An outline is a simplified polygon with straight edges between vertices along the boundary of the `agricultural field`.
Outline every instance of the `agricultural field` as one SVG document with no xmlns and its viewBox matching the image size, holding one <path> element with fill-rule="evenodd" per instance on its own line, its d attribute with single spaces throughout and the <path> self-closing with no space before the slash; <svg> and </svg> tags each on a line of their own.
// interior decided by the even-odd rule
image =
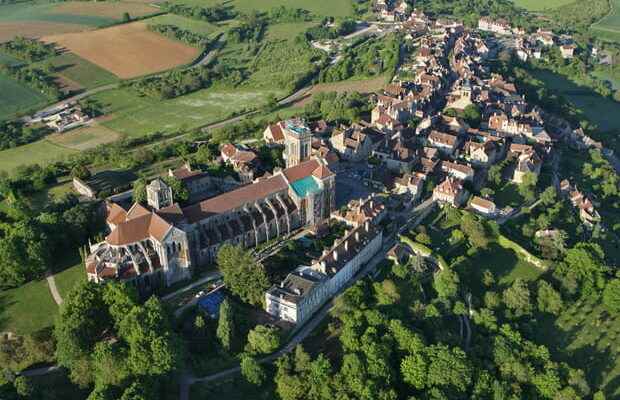
<svg viewBox="0 0 620 400">
<path fill-rule="evenodd" d="M 594 34 L 602 39 L 620 42 L 620 0 L 610 0 L 613 9 L 610 14 L 598 22 L 592 25 L 591 29 Z"/>
<path fill-rule="evenodd" d="M 542 11 L 557 8 L 565 5 L 570 4 L 575 2 L 575 0 L 512 0 L 518 7 L 522 7 L 529 11 Z"/>
<path fill-rule="evenodd" d="M 20 113 L 29 109 L 33 109 L 46 104 L 49 100 L 47 97 L 5 75 L 0 73 L 0 120 L 14 116 L 16 113 Z M 4 161 L 1 159 L 0 164 Z"/>
<path fill-rule="evenodd" d="M 46 36 L 42 38 L 45 42 L 53 43 L 106 70 L 123 79 L 133 78 L 166 70 L 192 62 L 199 54 L 199 50 L 176 41 L 171 40 L 148 30 L 146 22 L 136 22 L 88 32 L 74 33 Z"/>
<path fill-rule="evenodd" d="M 233 0 L 225 4 L 234 6 L 236 10 L 247 13 L 253 10 L 268 11 L 274 7 L 284 6 L 289 7 L 302 8 L 310 11 L 317 15 L 326 16 L 342 17 L 349 16 L 353 14 L 352 0 L 296 0 L 294 3 L 289 0 Z M 207 6 L 213 6 L 223 3 L 219 0 L 173 0 L 173 2 L 185 4 Z"/>
<path fill-rule="evenodd" d="M 118 78 L 111 73 L 100 67 L 72 53 L 65 53 L 44 61 L 50 63 L 54 67 L 55 73 L 61 80 L 67 80 L 74 83 L 80 89 L 90 89 L 119 81 Z"/>
<path fill-rule="evenodd" d="M 126 89 L 119 89 L 98 93 L 92 97 L 103 105 L 106 113 L 110 116 L 110 120 L 102 123 L 103 126 L 126 136 L 140 136 L 150 134 L 157 131 L 163 132 L 190 129 L 226 119 L 234 112 L 238 113 L 255 108 L 266 102 L 268 95 L 283 96 L 284 92 L 276 90 L 230 89 L 211 88 L 169 100 L 161 101 L 139 96 L 130 90 Z"/>
<path fill-rule="evenodd" d="M 76 150 L 57 145 L 47 140 L 43 139 L 35 142 L 10 149 L 0 151 L 0 171 L 11 171 L 20 165 L 24 165 L 36 163 L 44 164 L 61 159 L 66 156 L 76 153 Z"/>
<path fill-rule="evenodd" d="M 30 37 L 40 37 L 49 35 L 83 31 L 116 23 L 121 21 L 124 12 L 128 12 L 131 16 L 138 17 L 158 12 L 158 9 L 142 2 L 121 0 L 116 2 L 88 2 L 74 1 L 55 3 L 23 3 L 4 5 L 0 6 L 0 42 L 7 41 L 18 35 Z"/>
</svg>

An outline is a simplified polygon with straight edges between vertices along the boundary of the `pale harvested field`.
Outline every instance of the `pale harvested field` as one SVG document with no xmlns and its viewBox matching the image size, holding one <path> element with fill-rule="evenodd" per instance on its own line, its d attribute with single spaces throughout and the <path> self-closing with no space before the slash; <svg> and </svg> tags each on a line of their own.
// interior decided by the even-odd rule
<svg viewBox="0 0 620 400">
<path fill-rule="evenodd" d="M 131 17 L 140 17 L 158 12 L 158 8 L 150 6 L 149 4 L 141 2 L 131 2 L 127 1 L 117 2 L 88 2 L 81 1 L 77 2 L 69 2 L 61 3 L 53 9 L 52 14 L 64 14 L 90 16 L 107 17 L 120 20 L 124 12 L 128 12 Z"/>
<path fill-rule="evenodd" d="M 16 36 L 23 36 L 31 38 L 37 38 L 48 35 L 76 32 L 92 29 L 92 28 L 86 25 L 47 22 L 41 21 L 21 21 L 17 22 L 0 22 L 0 43 L 11 40 Z"/>
<path fill-rule="evenodd" d="M 303 106 L 311 101 L 312 97 L 318 93 L 331 92 L 336 92 L 340 93 L 349 92 L 358 92 L 363 94 L 372 93 L 378 91 L 386 86 L 386 76 L 381 76 L 376 78 L 365 80 L 346 81 L 340 82 L 319 84 L 312 87 L 308 94 L 294 104 L 295 107 Z"/>
<path fill-rule="evenodd" d="M 76 150 L 86 150 L 95 147 L 99 145 L 113 142 L 119 139 L 121 135 L 114 131 L 101 125 L 95 121 L 92 125 L 72 130 L 66 133 L 49 135 L 47 139 L 51 142 L 61 146 Z"/>
<path fill-rule="evenodd" d="M 65 48 L 83 58 L 111 72 L 121 78 L 126 79 L 150 74 L 170 69 L 190 62 L 198 56 L 200 50 L 177 41 L 170 40 L 161 35 L 149 31 L 146 24 L 142 22 L 131 23 L 83 33 L 46 36 L 42 38 L 45 42 L 54 43 L 60 47 Z"/>
</svg>

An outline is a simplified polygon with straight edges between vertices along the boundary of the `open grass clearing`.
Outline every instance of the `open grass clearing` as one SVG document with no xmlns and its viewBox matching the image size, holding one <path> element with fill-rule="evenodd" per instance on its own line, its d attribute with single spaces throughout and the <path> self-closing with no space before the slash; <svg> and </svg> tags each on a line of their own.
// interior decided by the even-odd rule
<svg viewBox="0 0 620 400">
<path fill-rule="evenodd" d="M 145 22 L 136 22 L 93 31 L 46 36 L 42 38 L 45 42 L 53 43 L 106 70 L 123 79 L 132 78 L 159 72 L 192 62 L 199 55 L 199 49 L 184 44 L 167 38 L 162 35 L 149 31 Z"/>
<path fill-rule="evenodd" d="M 57 145 L 47 140 L 41 140 L 36 142 L 10 149 L 0 151 L 0 171 L 10 171 L 21 165 L 38 164 L 45 164 L 62 159 L 67 156 L 75 153 L 78 151 Z"/>
<path fill-rule="evenodd" d="M 125 0 L 112 2 L 100 1 L 93 2 L 71 1 L 57 4 L 51 11 L 52 15 L 91 16 L 95 16 L 114 19 L 116 21 L 122 20 L 124 12 L 127 12 L 133 18 L 147 16 L 161 11 L 157 8 L 145 2 L 126 1 Z"/>
<path fill-rule="evenodd" d="M 15 289 L 5 290 L 0 292 L 0 331 L 6 331 L 18 334 L 28 334 L 53 325 L 54 318 L 58 310 L 57 306 L 53 300 L 45 279 L 35 280 Z"/>
<path fill-rule="evenodd" d="M 269 24 L 266 35 L 267 39 L 272 40 L 278 40 L 291 39 L 304 32 L 308 29 L 319 24 L 316 22 L 309 21 L 311 22 L 299 22 L 289 23 Z"/>
<path fill-rule="evenodd" d="M 47 97 L 10 77 L 0 73 L 0 120 L 9 118 L 19 113 L 23 113 L 29 110 L 44 106 L 50 101 Z M 0 164 L 3 162 L 0 159 Z"/>
<path fill-rule="evenodd" d="M 111 73 L 100 67 L 72 53 L 65 53 L 44 61 L 51 64 L 55 71 L 55 75 L 69 80 L 78 84 L 81 88 L 90 89 L 119 81 L 118 78 Z"/>
<path fill-rule="evenodd" d="M 118 133 L 95 122 L 91 125 L 72 130 L 65 133 L 54 134 L 47 137 L 47 140 L 59 145 L 76 150 L 86 150 L 95 147 L 99 145 L 113 142 L 117 140 L 121 137 Z"/>
<path fill-rule="evenodd" d="M 516 6 L 524 8 L 529 11 L 543 11 L 553 9 L 569 4 L 574 3 L 575 0 L 512 0 Z"/>
<path fill-rule="evenodd" d="M 313 86 L 309 93 L 300 100 L 295 103 L 295 106 L 300 107 L 310 102 L 313 96 L 319 93 L 336 92 L 340 93 L 351 92 L 358 92 L 364 94 L 369 93 L 373 93 L 378 91 L 386 86 L 386 76 L 380 76 L 375 78 L 363 80 L 350 80 L 332 83 L 323 83 Z"/>
<path fill-rule="evenodd" d="M 71 266 L 55 274 L 54 277 L 59 293 L 63 299 L 67 297 L 73 288 L 79 283 L 86 281 L 86 273 L 85 268 L 78 254 L 74 253 L 65 261 Z"/>
<path fill-rule="evenodd" d="M 292 2 L 289 0 L 231 0 L 225 4 L 234 6 L 236 10 L 246 13 L 256 10 L 263 11 L 268 11 L 275 7 L 283 6 L 306 9 L 318 15 L 325 16 L 343 17 L 353 15 L 352 0 L 296 0 Z M 176 3 L 205 6 L 206 7 L 221 4 L 221 0 L 172 0 Z"/>
<path fill-rule="evenodd" d="M 607 131 L 620 129 L 620 113 L 617 112 L 620 108 L 620 103 L 608 98 L 603 97 L 589 89 L 578 84 L 562 76 L 546 70 L 535 70 L 531 72 L 536 78 L 544 82 L 547 88 L 570 101 L 583 111 L 586 117 L 598 125 L 601 130 Z"/>
<path fill-rule="evenodd" d="M 111 120 L 103 122 L 104 126 L 127 136 L 141 136 L 158 131 L 163 132 L 171 132 L 190 129 L 229 118 L 232 113 L 238 113 L 255 108 L 266 102 L 269 95 L 281 96 L 285 93 L 277 90 L 231 89 L 211 88 L 169 100 L 160 101 L 139 96 L 127 89 L 118 89 L 97 94 L 93 97 L 106 107 L 111 114 Z"/>
</svg>

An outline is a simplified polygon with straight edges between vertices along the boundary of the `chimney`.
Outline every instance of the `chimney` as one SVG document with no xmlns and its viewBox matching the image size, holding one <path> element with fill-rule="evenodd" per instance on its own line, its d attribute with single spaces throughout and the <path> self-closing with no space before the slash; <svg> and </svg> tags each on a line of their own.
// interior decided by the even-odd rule
<svg viewBox="0 0 620 400">
<path fill-rule="evenodd" d="M 321 271 L 322 273 L 326 273 L 326 262 L 324 261 L 323 260 L 320 264 Z"/>
<path fill-rule="evenodd" d="M 329 252 L 329 250 L 328 249 L 324 249 L 323 252 L 323 254 L 321 255 L 326 256 Z"/>
<path fill-rule="evenodd" d="M 355 233 L 355 238 L 356 242 L 359 242 L 359 231 L 358 229 Z"/>
<path fill-rule="evenodd" d="M 368 220 L 365 223 L 365 231 L 368 232 L 369 232 L 370 226 L 370 224 Z"/>
<path fill-rule="evenodd" d="M 347 239 L 344 244 L 344 245 L 345 252 L 349 252 L 348 251 L 349 246 L 348 245 L 349 241 Z"/>
<path fill-rule="evenodd" d="M 335 249 L 333 252 L 333 257 L 334 261 L 338 261 L 338 250 Z"/>
</svg>

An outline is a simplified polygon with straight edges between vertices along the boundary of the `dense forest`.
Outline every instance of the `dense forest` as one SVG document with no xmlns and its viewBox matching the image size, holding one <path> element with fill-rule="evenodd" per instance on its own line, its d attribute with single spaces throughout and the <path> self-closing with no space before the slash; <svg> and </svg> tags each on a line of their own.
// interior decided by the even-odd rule
<svg viewBox="0 0 620 400">
<path fill-rule="evenodd" d="M 161 99 L 169 99 L 184 95 L 207 87 L 211 84 L 212 77 L 212 73 L 207 67 L 196 67 L 196 68 L 181 70 L 174 70 L 157 76 L 144 78 L 134 81 L 129 84 L 132 89 L 145 96 Z"/>
</svg>

